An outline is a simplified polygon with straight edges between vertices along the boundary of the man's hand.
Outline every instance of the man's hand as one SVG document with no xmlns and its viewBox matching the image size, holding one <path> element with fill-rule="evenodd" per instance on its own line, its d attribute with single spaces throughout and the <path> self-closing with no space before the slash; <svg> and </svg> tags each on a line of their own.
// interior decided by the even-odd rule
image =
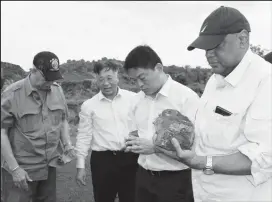
<svg viewBox="0 0 272 202">
<path fill-rule="evenodd" d="M 31 181 L 33 180 L 29 177 L 27 172 L 23 169 L 19 167 L 17 169 L 11 172 L 15 186 L 26 191 L 28 191 L 28 186 L 27 181 Z"/>
<path fill-rule="evenodd" d="M 160 147 L 156 147 L 157 150 L 162 153 L 185 164 L 190 167 L 194 167 L 195 162 L 195 158 L 197 157 L 194 151 L 188 150 L 184 150 L 181 148 L 179 143 L 177 139 L 173 138 L 172 138 L 171 142 L 173 145 L 175 149 L 175 151 L 171 151 L 164 149 Z"/>
<path fill-rule="evenodd" d="M 79 186 L 83 186 L 82 185 L 86 186 L 86 173 L 85 168 L 77 168 L 77 170 L 76 181 Z"/>
<path fill-rule="evenodd" d="M 190 167 L 192 167 L 194 163 L 194 159 L 197 157 L 194 151 L 190 150 L 183 150 L 180 145 L 177 139 L 173 138 L 172 137 L 171 142 L 173 145 L 176 151 L 176 154 L 179 160 L 180 161 Z"/>
<path fill-rule="evenodd" d="M 129 136 L 126 140 L 126 147 L 125 151 L 127 152 L 131 152 L 141 154 L 151 154 L 155 153 L 154 145 L 152 140 L 148 140 L 146 139 L 133 136 Z"/>
<path fill-rule="evenodd" d="M 64 154 L 68 156 L 72 159 L 74 159 L 76 157 L 76 153 L 73 146 L 70 144 L 66 144 L 64 148 Z"/>
</svg>

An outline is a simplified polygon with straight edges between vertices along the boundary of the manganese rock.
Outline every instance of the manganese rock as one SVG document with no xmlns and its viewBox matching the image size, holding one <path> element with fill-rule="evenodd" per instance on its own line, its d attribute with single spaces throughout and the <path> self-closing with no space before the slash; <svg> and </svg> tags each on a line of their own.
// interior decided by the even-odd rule
<svg viewBox="0 0 272 202">
<path fill-rule="evenodd" d="M 175 149 L 170 140 L 174 137 L 179 141 L 181 148 L 186 150 L 190 150 L 193 144 L 194 138 L 194 127 L 190 120 L 185 116 L 180 113 L 179 111 L 172 109 L 166 109 L 157 117 L 153 124 L 154 124 L 156 132 L 155 145 L 156 145 L 163 148 L 167 150 L 175 151 Z"/>
</svg>

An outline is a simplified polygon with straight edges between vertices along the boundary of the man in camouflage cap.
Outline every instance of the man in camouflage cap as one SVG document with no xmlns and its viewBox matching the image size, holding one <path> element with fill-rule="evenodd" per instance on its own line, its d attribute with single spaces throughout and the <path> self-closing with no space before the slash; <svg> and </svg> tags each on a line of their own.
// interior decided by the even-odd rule
<svg viewBox="0 0 272 202">
<path fill-rule="evenodd" d="M 7 87 L 2 94 L 1 99 L 1 147 L 2 163 L 3 196 L 4 202 L 27 202 L 32 200 L 34 202 L 56 202 L 56 167 L 59 165 L 58 160 L 63 153 L 63 146 L 65 151 L 72 151 L 69 135 L 69 128 L 67 120 L 68 114 L 68 110 L 65 98 L 61 86 L 54 82 L 62 78 L 59 68 L 59 59 L 54 53 L 48 52 L 40 52 L 34 57 L 33 64 L 34 66 L 27 77 L 12 84 Z"/>
</svg>

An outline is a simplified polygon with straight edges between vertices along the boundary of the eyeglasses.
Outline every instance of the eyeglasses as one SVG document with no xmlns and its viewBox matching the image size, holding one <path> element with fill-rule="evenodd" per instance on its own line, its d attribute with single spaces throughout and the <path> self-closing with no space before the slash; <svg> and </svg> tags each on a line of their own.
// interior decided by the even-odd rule
<svg viewBox="0 0 272 202">
<path fill-rule="evenodd" d="M 98 77 L 98 81 L 100 84 L 104 84 L 105 82 L 110 83 L 111 83 L 116 80 L 112 78 L 104 78 L 100 77 L 99 79 Z"/>
</svg>

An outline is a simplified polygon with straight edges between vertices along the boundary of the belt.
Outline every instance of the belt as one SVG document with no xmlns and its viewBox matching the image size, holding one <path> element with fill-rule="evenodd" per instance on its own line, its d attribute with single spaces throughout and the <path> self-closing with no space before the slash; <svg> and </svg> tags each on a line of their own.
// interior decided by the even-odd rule
<svg viewBox="0 0 272 202">
<path fill-rule="evenodd" d="M 175 174 L 179 174 L 184 172 L 187 171 L 187 172 L 191 170 L 190 169 L 178 170 L 169 170 L 157 171 L 147 170 L 144 168 L 140 166 L 139 165 L 140 170 L 141 170 L 148 173 L 149 175 L 154 176 L 167 176 Z"/>
<path fill-rule="evenodd" d="M 113 150 L 99 151 L 94 151 L 94 149 L 92 152 L 99 153 L 103 154 L 101 153 L 108 154 L 117 155 L 122 154 L 126 154 L 126 152 L 119 150 Z"/>
</svg>

